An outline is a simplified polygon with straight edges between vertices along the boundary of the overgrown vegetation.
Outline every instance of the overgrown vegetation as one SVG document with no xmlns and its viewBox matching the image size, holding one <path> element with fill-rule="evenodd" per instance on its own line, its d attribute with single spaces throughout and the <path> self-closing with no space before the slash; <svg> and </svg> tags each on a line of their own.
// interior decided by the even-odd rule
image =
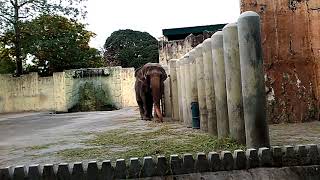
<svg viewBox="0 0 320 180">
<path fill-rule="evenodd" d="M 204 152 L 207 153 L 213 151 L 227 150 L 244 149 L 244 147 L 236 143 L 230 139 L 225 139 L 219 140 L 215 137 L 211 137 L 206 134 L 191 130 L 186 131 L 174 129 L 168 125 L 164 125 L 159 128 L 154 128 L 157 130 L 151 130 L 135 132 L 129 131 L 126 129 L 121 129 L 95 134 L 95 138 L 82 142 L 90 148 L 81 149 L 80 148 L 63 150 L 57 154 L 68 160 L 74 161 L 84 159 L 98 159 L 98 160 L 123 158 L 128 159 L 131 157 L 138 157 L 164 155 L 167 157 L 172 154 L 176 154 Z"/>
<path fill-rule="evenodd" d="M 113 110 L 117 109 L 111 101 L 109 93 L 100 87 L 96 87 L 93 82 L 87 82 L 82 86 L 80 87 L 79 92 L 79 101 L 74 107 L 69 110 L 69 112 L 88 111 L 98 111 L 109 110 Z"/>
<path fill-rule="evenodd" d="M 112 33 L 110 37 L 108 37 L 104 45 L 105 50 L 104 57 L 108 65 L 112 66 L 133 67 L 137 68 L 143 65 L 148 62 L 158 62 L 159 53 L 158 50 L 158 41 L 152 36 L 146 32 L 135 31 L 128 29 L 124 30 L 119 30 Z"/>
</svg>

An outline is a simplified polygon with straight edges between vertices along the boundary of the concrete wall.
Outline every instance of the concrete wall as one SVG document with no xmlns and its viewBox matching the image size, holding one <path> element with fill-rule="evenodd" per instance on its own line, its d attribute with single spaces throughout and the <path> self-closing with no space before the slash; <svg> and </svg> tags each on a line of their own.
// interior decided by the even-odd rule
<svg viewBox="0 0 320 180">
<path fill-rule="evenodd" d="M 0 76 L 0 82 L 1 86 L 0 91 L 0 112 L 9 112 L 32 111 L 38 111 L 55 110 L 54 86 L 54 82 L 53 77 L 40 78 L 37 73 L 31 73 L 31 74 L 20 76 L 22 77 L 13 77 L 10 75 L 5 74 Z"/>
<path fill-rule="evenodd" d="M 215 32 L 203 32 L 205 33 L 196 36 L 192 35 L 192 34 L 182 40 L 175 40 L 171 41 L 163 40 L 159 41 L 159 63 L 162 65 L 168 65 L 168 61 L 172 59 L 179 59 L 192 49 L 202 42 L 206 39 L 210 37 Z"/>
<path fill-rule="evenodd" d="M 320 0 L 241 0 L 241 12 L 248 11 L 256 11 L 261 16 L 262 44 L 263 48 L 264 66 L 266 74 L 266 79 L 268 102 L 268 120 L 274 123 L 289 122 L 302 122 L 319 119 L 318 114 L 319 109 L 318 105 L 320 94 L 320 75 L 319 71 L 320 55 L 320 36 L 319 32 L 320 20 Z"/>
<path fill-rule="evenodd" d="M 131 106 L 136 106 L 134 87 L 135 78 L 134 75 L 134 68 L 129 68 L 114 67 L 110 68 L 104 68 L 109 74 L 109 76 L 99 76 L 79 78 L 73 78 L 75 70 L 70 70 L 63 72 L 54 73 L 52 77 L 39 77 L 37 73 L 32 73 L 18 77 L 12 77 L 11 75 L 5 74 L 0 75 L 0 82 L 1 86 L 0 91 L 0 113 L 18 112 L 27 111 L 59 111 L 64 112 L 76 105 L 79 100 L 79 89 L 87 82 L 93 82 L 95 87 L 102 88 L 106 93 L 108 100 L 117 107 L 119 108 Z"/>
<path fill-rule="evenodd" d="M 133 106 L 137 106 L 136 100 L 135 97 L 135 91 L 134 87 L 135 81 L 134 72 L 134 68 L 122 68 L 121 73 L 121 78 L 122 85 L 121 83 L 122 94 L 121 92 L 122 98 L 122 106 L 125 107 Z"/>
</svg>

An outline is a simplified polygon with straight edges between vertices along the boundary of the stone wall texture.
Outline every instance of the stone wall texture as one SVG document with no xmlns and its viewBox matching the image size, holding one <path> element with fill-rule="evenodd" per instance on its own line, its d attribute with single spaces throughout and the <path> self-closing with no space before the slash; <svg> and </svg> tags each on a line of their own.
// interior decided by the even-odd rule
<svg viewBox="0 0 320 180">
<path fill-rule="evenodd" d="M 268 120 L 274 123 L 289 122 L 304 122 L 319 119 L 319 108 L 320 86 L 319 82 L 320 74 L 319 66 L 320 60 L 320 0 L 241 0 L 241 12 L 252 10 L 259 13 L 261 17 L 262 44 L 263 48 L 264 63 L 267 95 L 268 101 Z"/>
<path fill-rule="evenodd" d="M 68 70 L 64 72 L 59 72 L 55 73 L 50 77 L 41 77 L 36 73 L 32 73 L 18 77 L 12 77 L 12 75 L 4 74 L 0 75 L 0 82 L 1 86 L 0 91 L 0 113 L 20 112 L 27 111 L 50 111 L 65 112 L 79 102 L 79 89 L 87 82 L 92 82 L 95 86 L 103 89 L 106 94 L 108 100 L 114 105 L 119 108 L 134 106 L 136 106 L 134 87 L 135 78 L 133 68 L 107 67 L 105 71 L 109 72 L 109 76 L 99 76 L 79 78 L 74 78 L 73 75 L 75 70 Z"/>
<path fill-rule="evenodd" d="M 189 36 L 182 40 L 175 40 L 171 41 L 163 40 L 159 41 L 159 63 L 162 65 L 168 65 L 168 61 L 172 59 L 179 59 L 188 52 L 206 39 L 210 37 L 215 32 L 203 32 L 205 33 L 196 36 L 191 34 Z"/>
</svg>

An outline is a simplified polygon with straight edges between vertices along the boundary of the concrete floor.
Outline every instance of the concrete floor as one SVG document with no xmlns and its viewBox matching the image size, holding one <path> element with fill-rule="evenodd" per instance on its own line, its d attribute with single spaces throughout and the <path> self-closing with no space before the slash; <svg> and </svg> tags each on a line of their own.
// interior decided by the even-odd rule
<svg viewBox="0 0 320 180">
<path fill-rule="evenodd" d="M 138 115 L 137 108 L 127 108 L 116 111 L 96 112 L 84 112 L 63 114 L 41 113 L 31 113 L 9 114 L 0 115 L 0 167 L 4 167 L 10 165 L 37 163 L 52 163 L 62 161 L 57 157 L 51 157 L 39 156 L 42 154 L 48 154 L 65 149 L 81 147 L 81 141 L 90 137 L 88 133 L 93 132 L 106 131 L 123 127 L 128 127 L 128 125 L 133 125 L 139 121 L 142 125 L 144 122 L 138 120 Z M 41 148 L 41 146 L 47 146 L 49 145 L 54 145 L 49 148 Z"/>
<path fill-rule="evenodd" d="M 17 165 L 35 163 L 56 163 L 64 161 L 56 156 L 48 155 L 64 149 L 82 147 L 81 141 L 91 138 L 89 132 L 101 132 L 125 127 L 134 130 L 144 130 L 148 122 L 139 120 L 139 113 L 137 108 L 126 108 L 117 111 L 101 112 L 86 112 L 62 114 L 40 113 L 30 113 L 8 114 L 0 115 L 0 167 L 5 167 L 11 165 Z M 270 126 L 271 145 L 303 144 L 314 143 L 320 144 L 320 121 L 301 124 L 283 124 Z M 41 146 L 49 146 L 44 148 Z"/>
</svg>

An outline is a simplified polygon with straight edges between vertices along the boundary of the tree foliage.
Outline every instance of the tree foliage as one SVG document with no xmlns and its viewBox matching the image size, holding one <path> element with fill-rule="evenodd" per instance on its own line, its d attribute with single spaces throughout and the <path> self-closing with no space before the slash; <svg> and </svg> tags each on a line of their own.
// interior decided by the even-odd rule
<svg viewBox="0 0 320 180">
<path fill-rule="evenodd" d="M 119 30 L 112 33 L 110 37 L 108 37 L 106 41 L 104 46 L 105 50 L 104 57 L 107 64 L 113 66 L 120 65 L 123 67 L 133 67 L 137 68 L 148 62 L 158 62 L 159 53 L 158 52 L 158 41 L 152 36 L 146 32 L 135 31 L 127 29 L 128 30 Z"/>
<path fill-rule="evenodd" d="M 26 22 L 24 28 L 25 32 L 23 42 L 23 51 L 34 56 L 34 62 L 38 67 L 43 67 L 45 73 L 50 74 L 53 72 L 62 71 L 66 69 L 79 68 L 102 66 L 101 57 L 98 50 L 89 47 L 90 38 L 94 36 L 94 33 L 86 30 L 84 24 L 79 23 L 74 20 L 70 20 L 64 17 L 60 16 L 43 15 L 29 22 Z"/>
<path fill-rule="evenodd" d="M 10 73 L 14 72 L 15 68 L 15 63 L 10 56 L 10 49 L 6 48 L 5 48 L 4 44 L 0 42 L 0 74 Z"/>
<path fill-rule="evenodd" d="M 103 66 L 103 62 L 102 57 L 97 49 L 89 47 L 90 38 L 96 34 L 85 29 L 85 25 L 69 19 L 65 17 L 56 15 L 43 15 L 30 21 L 24 22 L 21 26 L 21 53 L 23 56 L 30 55 L 28 59 L 33 58 L 32 60 L 35 65 L 27 67 L 29 71 L 37 71 L 42 75 L 49 75 L 54 72 L 61 71 L 68 69 L 92 67 L 99 67 Z M 7 31 L 4 36 L 1 37 L 0 41 L 4 42 L 9 48 L 13 44 L 14 38 L 14 33 L 11 31 Z M 13 52 L 14 48 L 10 50 Z"/>
<path fill-rule="evenodd" d="M 81 5 L 82 1 L 83 2 L 87 0 L 0 0 L 0 29 L 6 30 L 13 30 L 14 36 L 14 42 L 13 40 L 14 48 L 14 54 L 16 59 L 17 67 L 17 73 L 18 75 L 22 74 L 22 58 L 23 60 L 21 49 L 21 32 L 22 24 L 25 20 L 29 20 L 41 14 L 46 14 L 59 13 L 70 16 L 74 17 L 78 17 L 80 15 L 85 15 L 86 13 L 83 9 Z"/>
</svg>

